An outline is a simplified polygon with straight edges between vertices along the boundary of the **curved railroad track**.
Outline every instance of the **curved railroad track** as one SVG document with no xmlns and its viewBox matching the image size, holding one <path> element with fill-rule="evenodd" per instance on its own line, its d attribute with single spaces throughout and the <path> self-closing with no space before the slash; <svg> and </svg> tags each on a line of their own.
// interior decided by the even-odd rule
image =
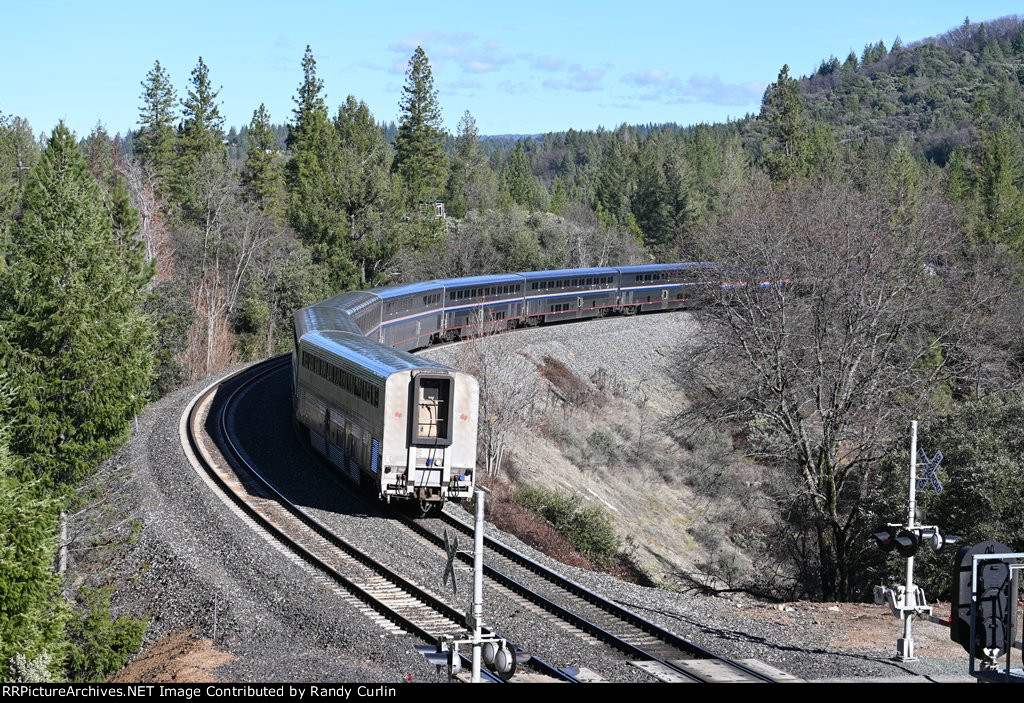
<svg viewBox="0 0 1024 703">
<path fill-rule="evenodd" d="M 238 372 L 205 390 L 187 409 L 188 442 L 209 475 L 255 521 L 298 556 L 323 572 L 385 619 L 433 644 L 440 636 L 462 632 L 463 616 L 432 594 L 339 537 L 278 491 L 239 451 L 228 423 L 228 411 L 244 388 L 287 366 L 289 357 L 276 357 Z M 756 662 L 737 662 L 717 655 L 574 582 L 524 554 L 485 536 L 485 575 L 497 589 L 519 598 L 567 623 L 584 635 L 622 652 L 635 666 L 663 681 L 708 682 L 734 681 L 770 682 L 779 680 L 779 673 Z M 392 509 L 390 512 L 405 528 L 444 554 L 442 531 L 446 526 L 472 538 L 472 526 L 445 512 L 435 518 L 412 520 Z M 534 657 L 530 665 L 547 676 L 575 682 L 573 670 L 563 671 Z M 379 503 L 372 501 L 338 474 L 345 489 L 372 509 L 381 510 Z M 458 558 L 471 566 L 472 556 L 461 551 Z M 214 447 L 205 446 L 204 435 L 213 440 Z"/>
<path fill-rule="evenodd" d="M 485 535 L 485 575 L 522 597 L 630 657 L 639 667 L 660 678 L 674 680 L 678 677 L 693 681 L 716 682 L 730 681 L 775 682 L 775 678 L 766 672 L 716 654 L 644 618 L 613 601 L 593 592 L 541 563 Z M 439 517 L 413 520 L 400 516 L 407 527 L 443 549 L 443 529 L 449 526 L 472 540 L 473 526 L 446 512 Z M 465 563 L 472 563 L 472 556 L 462 551 L 458 555 Z"/>
<path fill-rule="evenodd" d="M 228 412 L 241 390 L 289 364 L 288 357 L 277 357 L 239 371 L 209 386 L 190 403 L 182 417 L 182 435 L 194 459 L 221 491 L 259 527 L 297 556 L 334 581 L 384 619 L 432 644 L 443 636 L 461 634 L 464 630 L 462 614 L 425 589 L 334 534 L 307 512 L 287 499 L 250 464 L 238 450 L 227 425 Z M 534 657 L 528 663 L 538 672 L 560 680 L 574 682 L 572 676 Z M 501 679 L 482 670 L 481 674 L 496 683 Z M 470 663 L 464 656 L 463 665 L 467 669 Z"/>
</svg>

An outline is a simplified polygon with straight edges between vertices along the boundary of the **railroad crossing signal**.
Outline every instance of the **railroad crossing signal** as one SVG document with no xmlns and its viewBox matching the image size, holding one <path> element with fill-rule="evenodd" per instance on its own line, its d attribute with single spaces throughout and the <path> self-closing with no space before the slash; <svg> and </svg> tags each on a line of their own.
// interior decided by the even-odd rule
<svg viewBox="0 0 1024 703">
<path fill-rule="evenodd" d="M 444 544 L 447 555 L 447 562 L 444 570 L 443 579 L 443 585 L 447 585 L 448 580 L 450 575 L 452 581 L 453 595 L 457 595 L 457 581 L 455 577 L 454 566 L 454 561 L 458 551 L 458 537 L 457 535 L 450 541 L 447 528 L 444 529 Z"/>
<path fill-rule="evenodd" d="M 937 469 L 943 458 L 941 450 L 936 452 L 930 459 L 924 450 L 918 450 L 918 457 L 924 468 L 924 477 L 917 479 L 917 489 L 922 490 L 931 484 L 936 494 L 941 494 L 943 489 L 942 485 L 936 474 Z"/>
</svg>

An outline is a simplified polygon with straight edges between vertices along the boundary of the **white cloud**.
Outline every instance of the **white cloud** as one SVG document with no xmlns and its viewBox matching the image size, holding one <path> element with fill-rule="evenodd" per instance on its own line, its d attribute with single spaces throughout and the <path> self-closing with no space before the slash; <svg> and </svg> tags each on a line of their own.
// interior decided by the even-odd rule
<svg viewBox="0 0 1024 703">
<path fill-rule="evenodd" d="M 404 73 L 410 56 L 417 46 L 422 47 L 432 64 L 439 65 L 450 63 L 457 65 L 462 71 L 469 73 L 485 73 L 494 72 L 515 61 L 514 57 L 503 52 L 497 41 L 483 40 L 473 33 L 449 33 L 437 31 L 429 31 L 406 37 L 389 45 L 388 49 L 400 55 L 392 64 L 392 72 Z"/>
<path fill-rule="evenodd" d="M 584 68 L 576 63 L 568 67 L 568 75 L 564 78 L 554 78 L 546 80 L 542 83 L 543 87 L 553 90 L 565 90 L 577 92 L 591 92 L 601 90 L 603 86 L 603 78 L 606 72 L 604 68 Z"/>
<path fill-rule="evenodd" d="M 695 74 L 684 80 L 673 76 L 661 69 L 654 68 L 625 74 L 621 81 L 646 91 L 638 95 L 639 99 L 671 103 L 701 103 L 743 106 L 759 102 L 767 85 L 763 82 L 755 81 L 740 83 L 725 83 L 718 75 L 711 76 Z"/>
</svg>

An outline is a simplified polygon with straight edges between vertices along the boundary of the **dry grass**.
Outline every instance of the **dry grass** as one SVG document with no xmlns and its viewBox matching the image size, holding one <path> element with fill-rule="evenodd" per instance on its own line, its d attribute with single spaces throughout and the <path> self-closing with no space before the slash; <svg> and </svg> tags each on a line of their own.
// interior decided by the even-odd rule
<svg viewBox="0 0 1024 703">
<path fill-rule="evenodd" d="M 583 406 L 594 396 L 594 392 L 589 382 L 574 372 L 563 362 L 551 356 L 544 356 L 539 371 L 540 375 L 551 383 L 561 397 L 567 404 L 575 406 Z"/>
<path fill-rule="evenodd" d="M 110 683 L 185 683 L 218 682 L 215 672 L 218 668 L 234 659 L 231 654 L 217 650 L 210 639 L 198 639 L 194 631 L 178 631 L 169 634 L 154 643 L 137 656 L 135 660 L 110 678 Z"/>
</svg>

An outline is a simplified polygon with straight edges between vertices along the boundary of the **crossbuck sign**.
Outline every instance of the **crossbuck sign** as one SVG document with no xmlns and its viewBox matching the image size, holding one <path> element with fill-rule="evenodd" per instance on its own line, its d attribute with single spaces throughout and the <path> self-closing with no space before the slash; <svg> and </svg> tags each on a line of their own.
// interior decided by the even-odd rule
<svg viewBox="0 0 1024 703">
<path fill-rule="evenodd" d="M 917 487 L 920 491 L 930 485 L 934 490 L 937 495 L 942 493 L 943 487 L 936 473 L 938 467 L 943 458 L 941 450 L 937 451 L 930 459 L 924 450 L 918 450 L 918 457 L 921 464 L 924 468 L 924 476 L 917 479 Z"/>
</svg>

